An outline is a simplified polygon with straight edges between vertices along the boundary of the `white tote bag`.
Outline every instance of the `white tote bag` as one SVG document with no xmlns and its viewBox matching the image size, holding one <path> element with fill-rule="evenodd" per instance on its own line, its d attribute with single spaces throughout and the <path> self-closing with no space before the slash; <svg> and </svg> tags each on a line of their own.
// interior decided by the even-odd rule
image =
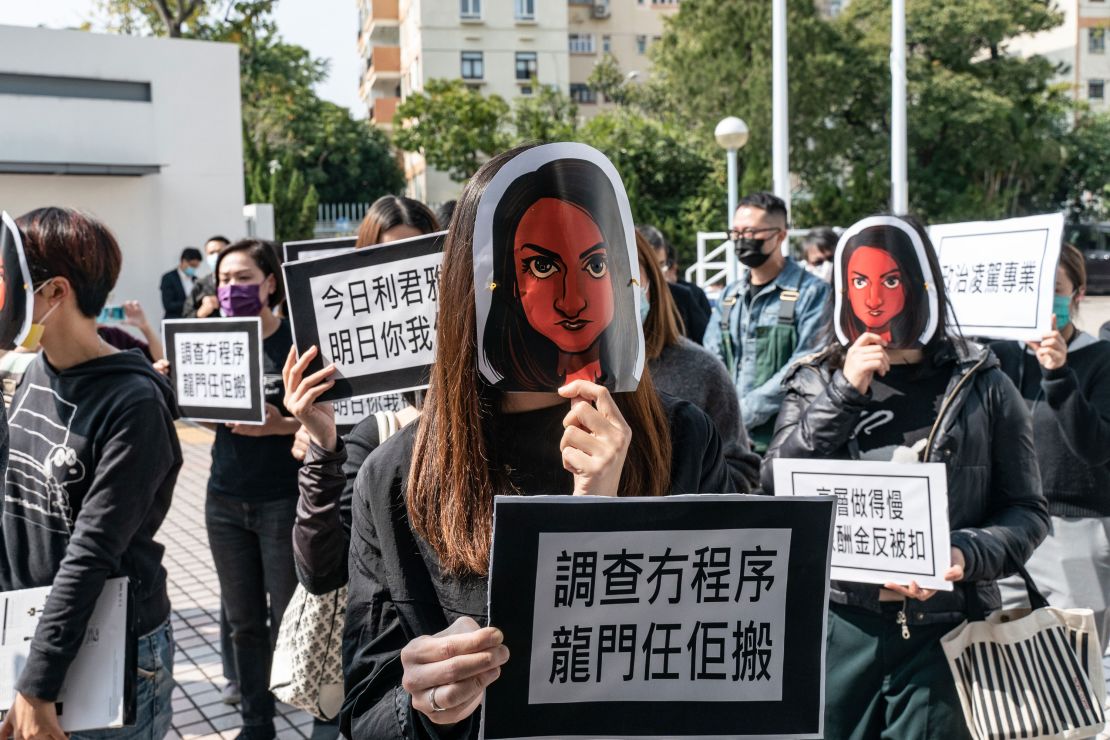
<svg viewBox="0 0 1110 740">
<path fill-rule="evenodd" d="M 941 643 L 949 663 L 970 733 L 978 740 L 999 740 L 1013 738 L 1058 738 L 1067 740 L 1092 737 L 1103 729 L 1105 691 L 1104 674 L 1092 610 L 1086 609 L 1061 609 L 1049 606 L 1023 568 L 1021 572 L 1033 608 L 998 611 L 985 618 L 974 588 L 967 589 L 970 619 L 942 638 Z"/>
</svg>

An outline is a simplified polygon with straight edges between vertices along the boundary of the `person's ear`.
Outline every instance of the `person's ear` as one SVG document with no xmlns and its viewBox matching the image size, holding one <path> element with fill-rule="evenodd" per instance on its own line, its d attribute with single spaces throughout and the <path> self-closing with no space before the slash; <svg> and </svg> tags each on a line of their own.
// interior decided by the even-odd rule
<svg viewBox="0 0 1110 740">
<path fill-rule="evenodd" d="M 1086 287 L 1084 286 L 1078 289 L 1075 294 L 1073 298 L 1073 303 L 1076 304 L 1086 299 Z"/>
</svg>

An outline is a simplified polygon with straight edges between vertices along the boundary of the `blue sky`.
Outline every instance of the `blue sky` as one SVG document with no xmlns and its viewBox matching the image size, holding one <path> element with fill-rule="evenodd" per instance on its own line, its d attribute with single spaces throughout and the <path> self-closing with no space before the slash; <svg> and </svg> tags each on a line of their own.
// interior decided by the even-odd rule
<svg viewBox="0 0 1110 740">
<path fill-rule="evenodd" d="M 314 56 L 329 59 L 331 73 L 328 80 L 317 90 L 321 97 L 350 108 L 357 117 L 365 117 L 367 111 L 357 96 L 360 65 L 356 45 L 358 14 L 355 0 L 279 0 L 276 17 L 281 34 L 287 41 L 305 46 Z M 0 0 L 0 24 L 64 28 L 77 26 L 94 16 L 95 0 Z"/>
</svg>

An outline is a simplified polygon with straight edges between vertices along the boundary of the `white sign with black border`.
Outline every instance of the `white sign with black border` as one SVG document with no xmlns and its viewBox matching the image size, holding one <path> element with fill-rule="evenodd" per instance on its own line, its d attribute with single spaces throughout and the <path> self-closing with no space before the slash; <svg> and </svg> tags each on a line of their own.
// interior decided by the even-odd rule
<svg viewBox="0 0 1110 740">
<path fill-rule="evenodd" d="M 773 462 L 775 496 L 834 496 L 836 501 L 836 518 L 832 546 L 832 579 L 863 583 L 908 585 L 913 580 L 922 588 L 951 591 L 954 584 L 944 580 L 944 574 L 951 566 L 946 467 L 941 463 L 901 463 L 866 461 L 776 458 Z"/>
<path fill-rule="evenodd" d="M 162 325 L 164 345 L 179 406 L 184 417 L 196 421 L 261 425 L 265 419 L 265 407 L 261 320 L 257 317 L 165 320 Z"/>
<path fill-rule="evenodd" d="M 291 324 L 298 355 L 317 345 L 319 353 L 305 372 L 314 373 L 330 363 L 336 365 L 335 385 L 318 399 L 325 401 L 427 388 L 429 373 L 435 357 L 435 334 L 438 317 L 438 293 L 444 231 L 316 259 L 288 262 L 283 265 Z"/>
<path fill-rule="evenodd" d="M 587 496 L 496 496 L 488 597 L 489 624 L 500 629 L 512 657 L 486 691 L 480 736 L 488 740 L 515 738 L 817 738 L 822 737 L 830 543 L 834 504 L 827 496 L 789 499 L 748 495 L 680 495 L 648 498 L 618 498 Z"/>
<path fill-rule="evenodd" d="M 971 222 L 930 226 L 929 233 L 939 260 L 946 293 L 964 336 L 1037 341 L 1052 329 L 1052 314 L 1056 269 L 1062 242 L 1064 218 L 1062 212 L 989 222 Z"/>
</svg>

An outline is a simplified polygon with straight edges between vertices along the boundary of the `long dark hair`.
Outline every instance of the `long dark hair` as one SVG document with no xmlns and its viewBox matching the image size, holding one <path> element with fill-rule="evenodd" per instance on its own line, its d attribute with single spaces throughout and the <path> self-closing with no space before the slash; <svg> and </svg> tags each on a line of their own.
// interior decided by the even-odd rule
<svg viewBox="0 0 1110 740">
<path fill-rule="evenodd" d="M 892 321 L 892 332 L 916 338 L 924 331 L 930 309 L 925 283 L 926 279 L 922 272 L 913 243 L 909 236 L 897 228 L 887 227 L 873 227 L 862 230 L 846 244 L 841 264 L 845 273 L 852 254 L 860 247 L 871 246 L 882 248 L 889 252 L 901 270 L 906 293 L 905 310 Z M 933 286 L 937 294 L 936 317 L 936 330 L 922 349 L 926 357 L 931 358 L 954 341 L 963 342 L 958 326 L 950 324 L 950 313 L 947 295 L 937 254 L 924 226 L 916 217 L 909 215 L 892 216 L 901 220 L 914 230 L 921 240 L 929 270 L 935 278 Z M 843 291 L 845 334 L 853 341 L 868 330 L 855 316 L 848 304 L 846 274 L 841 276 L 838 269 L 836 290 Z M 829 333 L 831 344 L 827 353 L 834 367 L 842 367 L 847 348 L 840 344 L 831 326 Z M 839 318 L 834 315 L 831 321 L 836 322 Z"/>
<path fill-rule="evenodd" d="M 559 350 L 555 344 L 535 330 L 528 321 L 520 301 L 514 246 L 515 232 L 526 211 L 541 198 L 554 198 L 579 207 L 596 222 L 606 245 L 615 308 L 613 320 L 598 338 L 602 375 L 598 383 L 612 387 L 612 379 L 630 377 L 637 358 L 637 335 L 639 319 L 632 300 L 622 300 L 621 291 L 633 291 L 624 225 L 620 217 L 617 198 L 608 176 L 594 163 L 575 159 L 562 159 L 547 163 L 535 171 L 523 174 L 510 184 L 495 211 L 493 233 L 495 289 L 492 298 L 485 328 L 484 344 L 490 365 L 502 377 L 516 381 L 510 390 L 537 391 L 551 390 L 564 382 L 557 372 Z M 615 335 L 621 339 L 620 345 L 613 345 L 611 338 Z"/>
<path fill-rule="evenodd" d="M 440 225 L 432 211 L 421 202 L 402 196 L 387 195 L 379 198 L 369 207 L 358 229 L 356 247 L 379 245 L 385 232 L 395 227 L 403 225 L 412 227 L 424 234 L 432 233 L 440 230 Z"/>
<path fill-rule="evenodd" d="M 458 574 L 487 572 L 492 532 L 493 496 L 518 493 L 513 487 L 490 442 L 500 424 L 514 424 L 512 417 L 500 413 L 502 394 L 480 379 L 478 360 L 473 254 L 474 227 L 479 201 L 500 168 L 525 148 L 517 148 L 491 159 L 469 180 L 459 200 L 446 240 L 440 280 L 435 362 L 431 372 L 430 385 L 414 444 L 406 492 L 407 512 L 414 531 L 430 545 L 447 571 Z M 636 391 L 614 394 L 615 401 L 633 433 L 617 495 L 624 496 L 662 496 L 669 488 L 672 445 L 667 417 L 646 368 Z M 557 439 L 537 440 L 537 444 L 559 444 Z"/>
</svg>

